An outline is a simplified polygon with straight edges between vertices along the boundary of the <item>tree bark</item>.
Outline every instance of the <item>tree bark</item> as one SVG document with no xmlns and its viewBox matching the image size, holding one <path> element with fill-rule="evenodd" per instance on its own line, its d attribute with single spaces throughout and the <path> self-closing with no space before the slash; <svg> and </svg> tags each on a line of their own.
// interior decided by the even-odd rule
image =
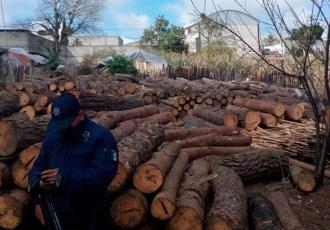
<svg viewBox="0 0 330 230">
<path fill-rule="evenodd" d="M 281 224 L 280 220 L 273 205 L 271 201 L 264 196 L 263 194 L 259 193 L 255 193 L 248 197 L 248 205 L 250 224 L 254 230 L 282 230 L 283 228 Z"/>
<path fill-rule="evenodd" d="M 6 193 L 1 195 L 0 198 L 0 211 L 2 214 L 0 217 L 0 227 L 7 229 L 14 229 L 19 226 L 22 220 L 23 210 L 23 209 L 28 203 L 30 198 L 28 193 L 23 190 L 18 189 L 14 189 Z"/>
<path fill-rule="evenodd" d="M 94 118 L 94 120 L 105 128 L 110 129 L 120 122 L 121 122 L 133 119 L 147 117 L 155 114 L 159 112 L 158 106 L 154 105 L 147 105 L 149 106 L 145 106 L 137 108 L 126 110 L 120 111 L 104 112 L 100 112 L 96 118 Z"/>
<path fill-rule="evenodd" d="M 161 187 L 164 182 L 166 175 L 170 170 L 178 155 L 180 150 L 185 147 L 193 147 L 213 145 L 214 146 L 228 146 L 232 145 L 243 146 L 248 146 L 250 142 L 248 138 L 242 138 L 238 137 L 233 140 L 231 137 L 227 137 L 219 136 L 222 134 L 231 135 L 231 132 L 228 132 L 224 129 L 220 132 L 190 139 L 187 139 L 180 142 L 171 143 L 167 145 L 163 148 L 157 152 L 153 153 L 152 159 L 143 164 L 139 166 L 135 173 L 133 178 L 133 182 L 136 188 L 140 191 L 144 193 L 152 193 L 156 191 Z M 217 142 L 207 142 L 204 140 L 213 140 L 217 137 Z M 223 151 L 232 151 L 229 148 Z"/>
<path fill-rule="evenodd" d="M 279 117 L 284 114 L 285 110 L 285 108 L 283 104 L 278 102 L 270 101 L 255 99 L 249 99 L 243 98 L 237 97 L 239 98 L 235 98 L 235 99 L 233 102 L 234 105 L 244 107 L 253 110 L 272 114 L 278 117 Z"/>
<path fill-rule="evenodd" d="M 197 105 L 199 106 L 195 106 L 193 111 L 193 115 L 201 118 L 205 120 L 213 123 L 217 125 L 223 125 L 224 123 L 224 111 L 220 109 L 208 106 L 207 106 Z"/>
<path fill-rule="evenodd" d="M 113 203 L 110 210 L 111 216 L 116 225 L 124 229 L 135 229 L 144 221 L 148 208 L 148 204 L 146 198 L 139 192 L 135 190 L 131 189 L 125 192 L 118 197 Z"/>
<path fill-rule="evenodd" d="M 244 186 L 239 176 L 236 172 L 231 169 L 226 167 L 221 166 L 219 167 L 212 168 L 212 173 L 215 174 L 215 178 L 211 182 L 213 189 L 214 198 L 212 206 L 207 216 L 207 230 L 224 230 L 228 229 L 237 230 L 242 230 L 246 229 L 247 225 L 247 203 L 245 193 Z"/>
<path fill-rule="evenodd" d="M 0 91 L 0 118 L 9 116 L 14 113 L 19 111 L 19 97 L 13 93 L 5 90 L 1 90 L 3 91 Z"/>
<path fill-rule="evenodd" d="M 202 159 L 192 161 L 192 164 L 185 174 L 180 189 L 177 202 L 178 212 L 177 210 L 169 225 L 168 229 L 173 230 L 182 230 L 186 229 L 203 230 L 204 211 L 205 213 L 206 200 L 210 185 L 208 181 L 204 179 L 209 175 L 211 171 L 208 162 Z"/>
<path fill-rule="evenodd" d="M 147 161 L 151 156 L 152 151 L 156 148 L 162 143 L 164 136 L 164 129 L 160 125 L 156 124 L 149 124 L 138 128 L 132 135 L 125 138 L 118 144 L 119 156 L 119 168 L 117 174 L 109 186 L 107 190 L 111 192 L 117 191 L 124 187 L 124 186 L 131 177 L 136 168 L 141 164 Z"/>
<path fill-rule="evenodd" d="M 222 165 L 234 169 L 240 176 L 244 183 L 251 183 L 259 181 L 267 180 L 276 179 L 282 178 L 287 176 L 289 171 L 289 160 L 287 156 L 282 152 L 278 150 L 270 149 L 256 149 L 246 153 L 224 156 L 211 156 L 207 157 L 212 167 L 216 167 L 218 165 Z"/>
<path fill-rule="evenodd" d="M 2 156 L 8 156 L 12 154 L 17 150 L 21 150 L 30 146 L 36 143 L 41 142 L 44 137 L 46 133 L 48 123 L 50 119 L 50 115 L 38 116 L 34 120 L 30 120 L 25 114 L 17 114 L 7 118 L 0 122 L 0 131 L 3 135 L 0 136 L 0 143 L 2 143 L 0 146 L 0 152 Z"/>
<path fill-rule="evenodd" d="M 229 131 L 228 134 L 229 133 L 235 129 L 226 128 L 224 127 L 212 128 L 202 127 L 200 128 L 178 128 L 165 130 L 165 135 L 164 142 L 169 142 L 179 140 L 196 137 L 205 135 L 213 133 L 220 133 L 224 136 L 226 132 Z"/>
<path fill-rule="evenodd" d="M 284 193 L 279 191 L 275 192 L 272 192 L 269 197 L 269 198 L 273 204 L 277 214 L 285 230 L 304 230 L 304 228 L 295 212 L 294 212 L 290 206 L 288 201 Z"/>
<path fill-rule="evenodd" d="M 107 96 L 103 95 L 103 96 L 87 93 L 81 93 L 79 96 L 80 104 L 81 102 L 81 107 L 86 110 L 103 111 L 119 111 L 131 109 L 144 106 L 144 102 L 143 98 L 127 98 L 125 99 L 117 97 L 111 96 Z"/>
</svg>

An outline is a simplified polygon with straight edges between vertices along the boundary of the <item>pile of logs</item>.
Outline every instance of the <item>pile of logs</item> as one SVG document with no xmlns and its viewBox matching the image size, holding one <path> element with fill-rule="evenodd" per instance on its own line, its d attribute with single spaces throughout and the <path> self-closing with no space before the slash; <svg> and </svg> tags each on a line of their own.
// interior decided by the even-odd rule
<svg viewBox="0 0 330 230">
<path fill-rule="evenodd" d="M 144 80 L 121 76 L 110 78 L 106 77 L 80 76 L 73 81 L 62 77 L 39 79 L 28 78 L 23 83 L 9 84 L 0 93 L 0 155 L 3 160 L 0 163 L 0 187 L 4 193 L 0 195 L 0 228 L 13 229 L 20 225 L 22 218 L 22 212 L 30 200 L 28 192 L 28 174 L 37 158 L 51 117 L 49 113 L 52 101 L 59 95 L 65 92 L 70 92 L 76 95 L 87 115 L 95 122 L 111 131 L 118 144 L 120 162 L 116 177 L 107 188 L 113 200 L 109 211 L 112 221 L 121 229 L 137 229 L 141 226 L 146 227 L 150 221 L 160 222 L 162 226 L 172 230 L 195 229 L 224 229 L 248 229 L 248 218 L 256 226 L 269 223 L 258 216 L 266 204 L 277 210 L 271 216 L 274 220 L 272 227 L 287 224 L 281 219 L 279 201 L 284 202 L 281 196 L 274 196 L 265 201 L 263 195 L 247 196 L 244 191 L 245 184 L 263 180 L 280 179 L 290 177 L 294 185 L 304 192 L 310 192 L 314 190 L 313 166 L 293 159 L 311 160 L 312 154 L 307 145 L 307 140 L 315 132 L 312 121 L 300 121 L 305 114 L 304 105 L 297 99 L 285 104 L 283 98 L 293 98 L 291 90 L 284 91 L 257 83 L 227 83 L 206 79 L 196 82 L 191 82 L 181 79 Z M 274 95 L 272 100 L 264 99 L 265 94 Z M 38 219 L 42 220 L 40 213 L 40 208 L 36 207 Z M 39 105 L 42 109 L 36 110 Z"/>
</svg>

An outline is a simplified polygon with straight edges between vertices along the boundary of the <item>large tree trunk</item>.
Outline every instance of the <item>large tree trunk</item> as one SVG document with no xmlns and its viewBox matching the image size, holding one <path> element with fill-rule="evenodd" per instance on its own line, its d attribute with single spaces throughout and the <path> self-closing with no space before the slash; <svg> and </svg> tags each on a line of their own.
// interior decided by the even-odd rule
<svg viewBox="0 0 330 230">
<path fill-rule="evenodd" d="M 230 126 L 229 121 L 232 121 L 233 125 L 236 123 L 234 118 L 233 116 L 234 114 L 237 118 L 238 122 L 240 126 L 245 128 L 248 130 L 253 130 L 257 127 L 258 127 L 261 122 L 261 117 L 260 113 L 255 111 L 251 111 L 248 109 L 237 106 L 228 105 L 226 109 L 226 115 L 225 120 L 227 124 L 226 126 Z M 232 116 L 232 119 L 228 118 Z"/>
<path fill-rule="evenodd" d="M 28 188 L 28 174 L 32 168 L 34 163 L 36 160 L 40 152 L 40 145 L 36 145 L 28 148 L 24 150 L 20 153 L 18 158 L 14 163 L 11 170 L 13 181 L 17 186 L 21 188 L 26 189 Z"/>
<path fill-rule="evenodd" d="M 156 149 L 162 142 L 164 137 L 164 129 L 160 125 L 156 124 L 149 124 L 138 128 L 132 135 L 125 138 L 118 144 L 119 156 L 119 168 L 116 176 L 108 187 L 108 191 L 112 192 L 120 190 L 126 183 L 132 175 L 132 174 L 139 165 L 147 161 L 151 156 L 152 151 Z"/>
<path fill-rule="evenodd" d="M 171 168 L 175 160 L 179 153 L 180 149 L 187 147 L 193 147 L 213 145 L 214 146 L 229 146 L 233 145 L 242 146 L 247 146 L 251 143 L 249 137 L 237 137 L 233 140 L 232 137 L 224 137 L 219 135 L 227 133 L 227 135 L 235 134 L 237 132 L 232 133 L 227 129 L 223 128 L 222 130 L 219 129 L 217 133 L 185 140 L 176 143 L 172 143 L 166 146 L 158 152 L 153 153 L 152 159 L 145 163 L 139 166 L 134 175 L 133 181 L 136 188 L 140 191 L 144 193 L 152 193 L 156 191 L 160 188 L 164 181 L 166 175 Z M 218 140 L 215 142 L 209 142 L 207 141 Z"/>
<path fill-rule="evenodd" d="M 15 94 L 11 92 L 5 90 L 1 90 L 0 93 L 0 117 L 5 117 L 10 115 L 14 113 L 19 111 L 20 107 L 19 106 L 19 97 Z"/>
<path fill-rule="evenodd" d="M 110 129 L 120 122 L 121 122 L 133 119 L 147 117 L 155 114 L 159 112 L 158 106 L 154 105 L 148 105 L 150 106 L 146 106 L 138 108 L 128 110 L 120 111 L 104 112 L 100 112 L 96 118 L 94 118 L 94 120 L 105 128 Z"/>
<path fill-rule="evenodd" d="M 207 157 L 212 167 L 216 167 L 218 165 L 222 165 L 234 169 L 240 176 L 243 182 L 250 183 L 258 181 L 267 180 L 277 179 L 282 178 L 288 175 L 289 169 L 289 160 L 287 156 L 282 152 L 278 150 L 268 149 L 257 149 L 245 153 L 232 155 L 220 156 L 211 156 Z"/>
<path fill-rule="evenodd" d="M 193 161 L 191 166 L 186 172 L 183 178 L 178 197 L 177 204 L 178 209 L 175 214 L 169 225 L 168 229 L 173 230 L 187 230 L 185 229 L 202 230 L 203 228 L 203 224 L 206 200 L 208 192 L 210 186 L 209 182 L 205 179 L 211 172 L 208 162 L 202 159 L 198 159 L 200 160 Z"/>
<path fill-rule="evenodd" d="M 215 178 L 211 182 L 213 189 L 214 199 L 212 207 L 207 216 L 207 230 L 224 230 L 228 229 L 237 230 L 245 230 L 247 226 L 247 203 L 245 193 L 244 186 L 239 176 L 236 172 L 229 168 L 220 166 L 221 167 L 212 168 L 212 173 L 215 174 Z"/>
<path fill-rule="evenodd" d="M 82 108 L 86 110 L 103 111 L 118 111 L 131 109 L 144 106 L 144 100 L 141 98 L 125 98 L 125 99 L 117 97 L 111 96 L 107 96 L 103 95 L 103 96 L 87 93 L 80 93 L 79 98 Z"/>
<path fill-rule="evenodd" d="M 201 136 L 213 133 L 218 133 L 225 129 L 224 127 L 214 128 L 200 127 L 202 128 L 181 128 L 169 129 L 165 130 L 165 136 L 164 141 L 168 142 L 190 138 Z M 230 130 L 228 129 L 226 129 L 226 130 Z M 224 132 L 223 132 L 224 134 L 226 133 Z"/>
<path fill-rule="evenodd" d="M 2 143 L 0 146 L 0 156 L 8 156 L 12 154 L 17 150 L 21 150 L 30 146 L 36 143 L 41 142 L 44 137 L 46 133 L 48 123 L 50 119 L 50 115 L 38 116 L 34 120 L 30 120 L 25 114 L 18 114 L 7 118 L 0 122 L 0 133 L 2 134 L 0 137 L 0 143 Z"/>
<path fill-rule="evenodd" d="M 236 98 L 233 102 L 234 105 L 244 107 L 249 109 L 266 113 L 269 113 L 279 117 L 283 115 L 285 111 L 285 108 L 283 104 L 276 102 L 272 101 L 260 100 L 256 99 Z"/>
<path fill-rule="evenodd" d="M 19 226 L 22 220 L 23 210 L 23 209 L 28 203 L 30 198 L 28 193 L 23 190 L 18 189 L 14 189 L 6 193 L 1 195 L 0 198 L 0 213 L 3 213 L 0 217 L 0 227 L 7 229 L 14 229 Z"/>
<path fill-rule="evenodd" d="M 193 111 L 193 115 L 201 118 L 205 120 L 213 123 L 217 125 L 223 125 L 224 123 L 224 111 L 218 108 L 214 108 L 214 107 L 198 105 L 199 106 L 195 106 Z"/>
<path fill-rule="evenodd" d="M 248 197 L 248 209 L 250 222 L 250 226 L 255 230 L 282 230 L 283 228 L 281 224 L 280 220 L 273 205 L 271 201 L 266 198 L 263 194 L 259 193 L 255 193 Z"/>
<path fill-rule="evenodd" d="M 285 230 L 304 230 L 304 228 L 295 212 L 294 212 L 290 206 L 288 201 L 284 193 L 279 191 L 275 192 L 272 192 L 269 197 L 269 198 L 273 204 L 277 214 Z"/>
<path fill-rule="evenodd" d="M 133 121 L 131 120 L 120 123 L 115 129 L 111 130 L 111 132 L 115 139 L 117 143 L 121 142 L 124 138 L 133 134 L 134 132 L 138 127 L 138 125 Z"/>
<path fill-rule="evenodd" d="M 135 190 L 131 189 L 123 193 L 115 200 L 111 206 L 111 211 L 110 209 L 111 216 L 116 225 L 124 229 L 134 229 L 142 223 L 145 218 L 148 208 L 148 204 L 146 198 L 139 192 Z"/>
</svg>

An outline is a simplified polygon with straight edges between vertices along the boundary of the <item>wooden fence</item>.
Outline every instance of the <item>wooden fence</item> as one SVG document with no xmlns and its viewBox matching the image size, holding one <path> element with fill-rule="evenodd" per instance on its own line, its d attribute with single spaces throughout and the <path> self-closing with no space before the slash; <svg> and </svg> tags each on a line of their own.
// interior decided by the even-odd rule
<svg viewBox="0 0 330 230">
<path fill-rule="evenodd" d="M 250 76 L 245 73 L 241 71 L 220 69 L 212 69 L 192 67 L 190 68 L 178 67 L 180 68 L 174 68 L 169 66 L 161 72 L 155 72 L 149 74 L 155 77 L 166 77 L 174 79 L 179 78 L 183 78 L 189 80 L 199 80 L 203 78 L 207 78 L 222 81 L 242 81 L 246 80 L 255 81 L 261 81 L 270 84 L 275 84 L 280 85 L 284 87 L 293 87 L 297 88 L 301 86 L 299 80 L 282 74 L 282 73 L 275 72 L 259 77 L 254 76 Z"/>
</svg>

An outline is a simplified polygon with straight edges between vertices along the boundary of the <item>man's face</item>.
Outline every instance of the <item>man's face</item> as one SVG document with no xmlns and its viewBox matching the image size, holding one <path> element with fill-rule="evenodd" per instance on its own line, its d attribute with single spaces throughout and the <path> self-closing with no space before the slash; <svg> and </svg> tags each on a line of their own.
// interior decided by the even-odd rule
<svg viewBox="0 0 330 230">
<path fill-rule="evenodd" d="M 71 124 L 70 127 L 72 127 L 72 128 L 77 126 L 80 122 L 84 120 L 84 116 L 85 116 L 83 111 L 81 109 L 80 111 L 74 120 Z"/>
</svg>

